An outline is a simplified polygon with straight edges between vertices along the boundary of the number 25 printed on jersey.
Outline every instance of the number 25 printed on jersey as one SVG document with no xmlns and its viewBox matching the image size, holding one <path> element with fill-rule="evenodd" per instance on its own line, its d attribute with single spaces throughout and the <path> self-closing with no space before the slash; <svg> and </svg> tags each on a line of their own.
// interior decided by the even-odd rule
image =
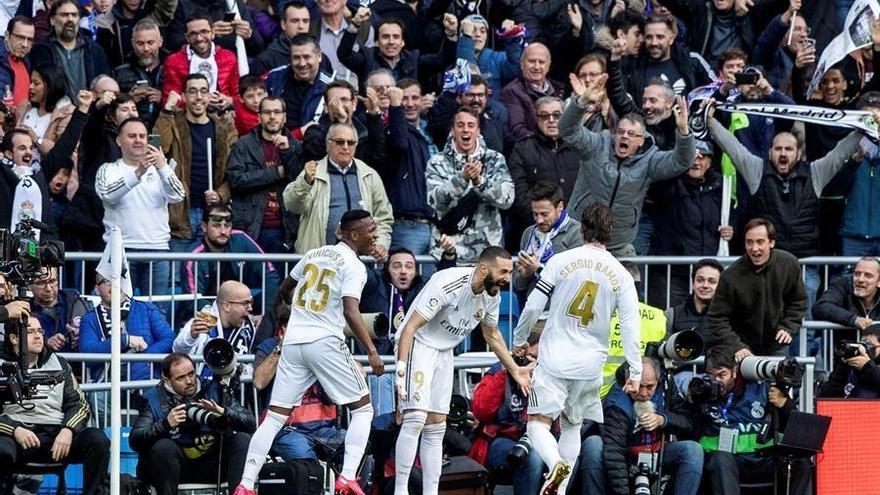
<svg viewBox="0 0 880 495">
<path fill-rule="evenodd" d="M 301 285 L 294 300 L 294 304 L 300 308 L 307 309 L 313 312 L 320 312 L 324 310 L 328 303 L 330 295 L 330 288 L 327 282 L 336 276 L 336 272 L 329 269 L 320 269 L 317 265 L 309 263 L 303 269 L 303 273 L 305 281 Z"/>
</svg>

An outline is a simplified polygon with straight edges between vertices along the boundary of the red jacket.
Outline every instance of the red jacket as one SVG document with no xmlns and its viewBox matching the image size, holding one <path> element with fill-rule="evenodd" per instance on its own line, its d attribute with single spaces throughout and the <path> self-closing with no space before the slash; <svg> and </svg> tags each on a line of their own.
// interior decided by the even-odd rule
<svg viewBox="0 0 880 495">
<path fill-rule="evenodd" d="M 243 102 L 240 97 L 235 96 L 233 100 L 234 106 L 234 124 L 239 137 L 240 137 L 250 132 L 255 127 L 260 124 L 259 114 L 250 110 Z"/>
<path fill-rule="evenodd" d="M 171 90 L 183 95 L 185 78 L 190 74 L 190 61 L 187 53 L 188 45 L 184 45 L 180 50 L 166 58 L 164 69 L 164 80 L 162 90 L 164 102 Z M 218 75 L 217 88 L 219 92 L 234 99 L 238 97 L 239 85 L 239 79 L 236 55 L 231 51 L 215 45 L 215 58 L 218 68 Z M 179 106 L 183 106 L 183 100 Z"/>
<path fill-rule="evenodd" d="M 497 414 L 503 405 L 508 385 L 508 372 L 503 368 L 492 374 L 487 373 L 481 380 L 475 388 L 471 405 L 475 418 L 480 424 L 477 435 L 468 454 L 473 459 L 478 463 L 485 466 L 489 445 L 495 437 L 500 436 L 518 440 L 520 433 L 518 425 L 501 425 L 497 424 L 498 419 Z M 526 413 L 524 408 L 522 415 L 522 420 L 524 425 Z"/>
</svg>

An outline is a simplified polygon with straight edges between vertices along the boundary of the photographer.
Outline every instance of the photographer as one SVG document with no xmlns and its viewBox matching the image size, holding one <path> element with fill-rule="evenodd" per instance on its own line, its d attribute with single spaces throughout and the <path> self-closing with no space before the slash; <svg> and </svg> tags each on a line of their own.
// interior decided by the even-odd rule
<svg viewBox="0 0 880 495">
<path fill-rule="evenodd" d="M 706 453 L 704 475 L 714 495 L 739 495 L 741 476 L 750 480 L 764 481 L 775 477 L 777 466 L 773 458 L 759 456 L 755 450 L 771 445 L 759 443 L 759 435 L 767 414 L 779 414 L 778 431 L 783 431 L 789 414 L 797 405 L 778 388 L 765 382 L 744 381 L 731 349 L 716 347 L 708 352 L 705 359 L 705 367 L 709 376 L 705 378 L 696 377 L 691 380 L 688 390 L 688 399 L 694 406 L 695 431 L 700 437 L 699 441 Z M 790 494 L 800 495 L 808 493 L 810 479 L 809 462 L 805 460 L 793 462 Z"/>
<path fill-rule="evenodd" d="M 667 398 L 665 375 L 655 359 L 643 356 L 643 372 L 638 392 L 623 392 L 622 385 L 629 376 L 629 367 L 626 363 L 619 367 L 617 373 L 617 382 L 603 401 L 604 423 L 601 436 L 595 435 L 586 438 L 582 443 L 579 469 L 582 474 L 584 494 L 597 494 L 612 493 L 620 495 L 630 494 L 629 474 L 634 466 L 640 466 L 644 462 L 650 470 L 656 473 L 661 466 L 653 465 L 654 461 L 645 456 L 662 451 L 662 471 L 675 474 L 674 495 L 696 494 L 699 488 L 703 464 L 703 453 L 700 445 L 693 441 L 685 440 L 673 442 L 666 438 L 666 434 L 684 434 L 692 431 L 693 425 L 688 416 L 688 408 L 681 394 L 676 393 Z"/>
<path fill-rule="evenodd" d="M 230 489 L 238 485 L 243 470 L 251 433 L 256 429 L 254 416 L 240 404 L 232 393 L 227 393 L 218 381 L 196 377 L 194 362 L 187 354 L 171 353 L 162 362 L 162 381 L 152 389 L 143 394 L 138 416 L 129 438 L 130 444 L 139 455 L 138 475 L 157 489 L 157 495 L 172 495 L 177 493 L 178 484 L 182 482 L 216 482 L 219 476 L 224 476 Z"/>
<path fill-rule="evenodd" d="M 831 283 L 827 290 L 818 300 L 813 309 L 813 315 L 816 320 L 824 320 L 846 326 L 854 327 L 860 330 L 864 330 L 876 322 L 880 322 L 880 275 L 880 260 L 872 256 L 866 256 L 859 259 L 855 265 L 851 276 L 841 277 Z"/>
<path fill-rule="evenodd" d="M 872 399 L 880 398 L 880 366 L 878 366 L 878 345 L 880 345 L 880 324 L 874 324 L 863 330 L 861 341 L 856 343 L 842 341 L 834 352 L 846 366 L 836 366 L 826 382 L 820 384 L 818 397 L 834 397 Z"/>
<path fill-rule="evenodd" d="M 3 405 L 0 415 L 0 473 L 15 472 L 14 466 L 28 462 L 48 462 L 83 463 L 83 493 L 102 495 L 109 493 L 104 483 L 109 463 L 110 441 L 101 430 L 94 428 L 85 428 L 90 416 L 90 409 L 67 361 L 50 351 L 44 343 L 43 330 L 37 317 L 30 316 L 27 321 L 27 345 L 29 372 L 47 372 L 61 374 L 55 385 L 38 385 L 36 393 L 44 398 Z M 16 362 L 19 351 L 19 337 L 17 333 L 9 332 L 4 343 L 4 349 L 0 359 Z"/>
<path fill-rule="evenodd" d="M 518 385 L 498 362 L 488 371 L 475 388 L 471 406 L 475 417 L 480 423 L 477 435 L 468 454 L 471 458 L 491 471 L 508 470 L 513 472 L 513 495 L 535 495 L 540 487 L 544 465 L 539 455 L 531 446 L 526 433 L 528 396 L 522 393 Z M 528 345 L 527 355 L 515 357 L 519 365 L 524 366 L 537 358 L 540 333 L 531 333 L 527 341 Z"/>
</svg>

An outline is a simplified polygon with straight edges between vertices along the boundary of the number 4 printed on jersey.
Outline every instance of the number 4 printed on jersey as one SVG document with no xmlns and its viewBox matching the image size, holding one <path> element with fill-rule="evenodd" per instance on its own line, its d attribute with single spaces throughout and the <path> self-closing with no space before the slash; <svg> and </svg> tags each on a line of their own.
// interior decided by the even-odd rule
<svg viewBox="0 0 880 495">
<path fill-rule="evenodd" d="M 581 286 L 576 295 L 569 304 L 566 314 L 580 320 L 580 326 L 587 326 L 593 318 L 593 307 L 599 286 L 598 284 L 592 281 L 585 281 Z"/>
</svg>

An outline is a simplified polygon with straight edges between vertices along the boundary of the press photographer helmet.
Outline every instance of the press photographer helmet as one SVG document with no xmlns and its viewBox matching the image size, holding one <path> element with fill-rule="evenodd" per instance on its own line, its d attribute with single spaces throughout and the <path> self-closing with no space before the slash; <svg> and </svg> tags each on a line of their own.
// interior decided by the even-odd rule
<svg viewBox="0 0 880 495">
<path fill-rule="evenodd" d="M 205 345 L 203 352 L 203 357 L 206 364 L 212 371 L 215 376 L 226 376 L 234 373 L 237 366 L 237 357 L 230 343 L 226 340 L 222 338 L 214 338 Z"/>
</svg>

